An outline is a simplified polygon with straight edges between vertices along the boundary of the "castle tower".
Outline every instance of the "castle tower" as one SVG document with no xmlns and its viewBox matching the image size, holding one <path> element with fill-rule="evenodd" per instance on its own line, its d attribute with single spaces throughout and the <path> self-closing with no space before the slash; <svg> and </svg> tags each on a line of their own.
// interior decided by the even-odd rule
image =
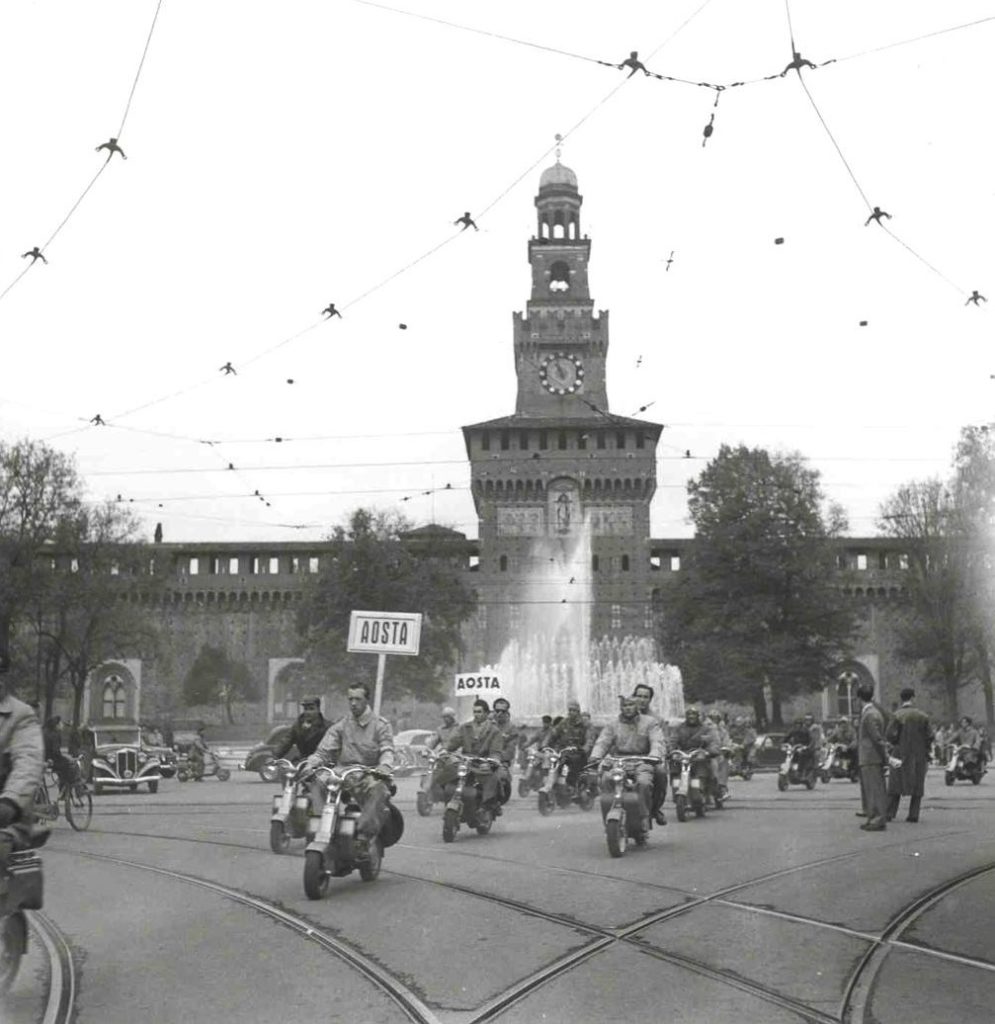
<svg viewBox="0 0 995 1024">
<path fill-rule="evenodd" d="M 533 282 L 525 313 L 513 314 L 517 400 L 514 414 L 462 428 L 471 465 L 472 491 L 479 520 L 478 614 L 467 659 L 495 663 L 509 639 L 517 635 L 529 605 L 536 605 L 534 581 L 545 565 L 574 557 L 582 535 L 590 596 L 582 602 L 590 612 L 590 637 L 644 636 L 652 633 L 652 584 L 649 545 L 649 509 L 656 485 L 656 448 L 662 425 L 610 413 L 607 395 L 608 312 L 594 312 L 587 275 L 592 241 L 581 233 L 581 204 L 576 175 L 558 161 L 541 175 L 537 198 L 537 228 L 527 247 Z M 574 600 L 568 581 L 580 575 L 572 568 L 561 586 L 563 604 Z M 558 593 L 554 580 L 546 594 Z"/>
</svg>

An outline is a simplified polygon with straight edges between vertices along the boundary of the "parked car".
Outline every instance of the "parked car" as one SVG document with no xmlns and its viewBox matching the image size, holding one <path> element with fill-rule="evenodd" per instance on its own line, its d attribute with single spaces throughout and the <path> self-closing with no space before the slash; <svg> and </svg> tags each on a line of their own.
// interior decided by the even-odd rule
<svg viewBox="0 0 995 1024">
<path fill-rule="evenodd" d="M 283 741 L 292 728 L 292 724 L 285 724 L 273 728 L 264 741 L 250 748 L 241 767 L 245 770 L 258 772 L 262 781 L 271 782 L 277 780 L 277 774 L 268 767 L 273 759 L 273 751 L 279 743 Z"/>
<path fill-rule="evenodd" d="M 402 730 L 394 736 L 395 758 L 395 773 L 402 775 L 411 773 L 428 766 L 428 751 L 427 742 L 434 734 L 433 730 L 416 729 Z"/>
<path fill-rule="evenodd" d="M 81 744 L 87 756 L 84 760 L 89 762 L 89 779 L 97 795 L 104 789 L 128 789 L 134 793 L 140 784 L 147 785 L 150 793 L 156 793 L 162 776 L 160 759 L 142 745 L 140 728 L 137 723 L 116 722 L 109 724 L 92 724 L 84 727 L 81 732 Z"/>
<path fill-rule="evenodd" d="M 754 771 L 777 771 L 784 760 L 784 754 L 782 747 L 787 734 L 783 732 L 775 732 L 771 733 L 758 734 L 753 752 Z"/>
</svg>

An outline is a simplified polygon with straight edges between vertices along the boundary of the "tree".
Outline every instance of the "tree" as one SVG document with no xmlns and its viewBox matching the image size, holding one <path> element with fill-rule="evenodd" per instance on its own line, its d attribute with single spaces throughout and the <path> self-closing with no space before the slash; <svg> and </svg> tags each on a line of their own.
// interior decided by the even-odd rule
<svg viewBox="0 0 995 1024">
<path fill-rule="evenodd" d="M 183 683 L 183 694 L 185 702 L 190 705 L 205 705 L 218 704 L 224 708 L 229 723 L 234 723 L 232 703 L 238 699 L 254 700 L 259 692 L 256 683 L 247 666 L 232 659 L 221 649 L 205 644 L 201 648 Z"/>
<path fill-rule="evenodd" d="M 150 657 L 156 649 L 157 633 L 148 613 L 136 600 L 141 592 L 147 595 L 161 585 L 159 578 L 149 573 L 152 547 L 137 540 L 138 524 L 129 511 L 111 502 L 91 507 L 81 506 L 62 517 L 49 543 L 36 553 L 35 585 L 24 607 L 24 618 L 35 639 L 44 674 L 45 715 L 51 714 L 52 702 L 59 685 L 67 685 L 73 701 L 73 725 L 79 726 L 86 686 L 92 671 L 110 659 L 134 655 Z"/>
<path fill-rule="evenodd" d="M 0 443 L 0 671 L 9 663 L 11 635 L 15 623 L 33 596 L 41 576 L 38 554 L 44 544 L 52 540 L 60 523 L 75 516 L 81 507 L 81 485 L 72 459 L 41 443 L 23 440 L 12 444 Z"/>
<path fill-rule="evenodd" d="M 463 580 L 459 554 L 451 544 L 456 535 L 444 529 L 419 533 L 416 543 L 410 536 L 411 523 L 394 513 L 359 508 L 351 516 L 347 526 L 336 526 L 329 539 L 330 548 L 312 588 L 303 601 L 298 626 L 307 648 L 305 671 L 313 687 L 322 688 L 329 684 L 342 690 L 358 679 L 373 684 L 376 670 L 376 657 L 346 652 L 350 613 L 354 610 L 421 612 L 423 617 L 419 656 L 391 658 L 388 671 L 388 683 L 393 694 L 406 692 L 430 699 L 438 697 L 444 676 L 454 670 L 460 646 L 461 625 L 474 610 L 477 598 Z"/>
<path fill-rule="evenodd" d="M 765 689 L 769 687 L 773 723 L 781 724 L 781 700 L 788 695 L 824 686 L 835 663 L 846 653 L 856 627 L 856 616 L 833 582 L 833 539 L 846 528 L 843 513 L 836 505 L 825 508 L 818 472 L 806 467 L 798 454 L 770 454 L 764 449 L 722 446 L 716 458 L 688 485 L 690 514 L 696 529 L 694 546 L 669 601 L 669 614 L 664 617 L 661 641 L 670 659 L 680 665 L 690 697 L 752 703 L 758 723 L 767 721 Z"/>
</svg>

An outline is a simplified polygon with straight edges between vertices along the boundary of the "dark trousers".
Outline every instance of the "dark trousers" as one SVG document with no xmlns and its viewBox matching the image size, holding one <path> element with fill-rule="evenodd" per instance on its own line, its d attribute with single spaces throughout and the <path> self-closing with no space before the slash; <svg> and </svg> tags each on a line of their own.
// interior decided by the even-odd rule
<svg viewBox="0 0 995 1024">
<path fill-rule="evenodd" d="M 860 765 L 860 778 L 864 807 L 867 817 L 867 824 L 876 826 L 885 824 L 887 816 L 887 795 L 885 787 L 883 764 Z"/>
<path fill-rule="evenodd" d="M 922 796 L 920 795 L 910 795 L 910 799 L 908 815 L 906 820 L 912 822 L 918 822 Z M 897 793 L 890 793 L 888 797 L 887 814 L 888 820 L 893 820 L 897 815 L 900 803 L 901 794 Z"/>
</svg>

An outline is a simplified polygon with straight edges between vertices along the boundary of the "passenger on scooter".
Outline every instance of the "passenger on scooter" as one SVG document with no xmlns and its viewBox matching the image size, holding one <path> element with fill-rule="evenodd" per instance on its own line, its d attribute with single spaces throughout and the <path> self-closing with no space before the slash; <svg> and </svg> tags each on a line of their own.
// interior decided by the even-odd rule
<svg viewBox="0 0 995 1024">
<path fill-rule="evenodd" d="M 666 753 L 666 742 L 658 721 L 653 716 L 640 714 L 637 699 L 628 695 L 620 697 L 620 712 L 618 718 L 607 723 L 601 731 L 591 751 L 591 760 L 600 761 L 607 756 L 652 756 L 664 760 Z M 642 763 L 635 769 L 635 784 L 640 797 L 643 810 L 641 829 L 645 832 L 649 830 L 653 791 L 653 765 Z"/>
<path fill-rule="evenodd" d="M 633 692 L 640 714 L 652 717 L 657 721 L 663 735 L 665 755 L 660 764 L 653 767 L 654 780 L 653 793 L 651 804 L 651 813 L 656 824 L 662 826 L 666 825 L 667 821 L 663 807 L 666 796 L 669 773 L 666 757 L 670 745 L 669 726 L 665 721 L 654 714 L 650 707 L 655 691 L 649 684 L 637 684 Z"/>
<path fill-rule="evenodd" d="M 490 707 L 484 699 L 478 698 L 473 704 L 473 720 L 462 724 L 446 743 L 445 750 L 452 752 L 461 751 L 466 756 L 500 758 L 502 751 L 502 742 L 496 725 L 489 720 Z M 446 800 L 450 799 L 455 786 L 456 774 L 454 767 L 440 758 L 436 765 L 432 785 L 444 788 Z M 481 784 L 483 802 L 494 804 L 498 795 L 498 775 L 494 772 L 479 772 L 476 780 Z"/>
<path fill-rule="evenodd" d="M 572 699 L 567 705 L 567 715 L 551 733 L 549 745 L 558 751 L 568 747 L 578 748 L 565 755 L 568 766 L 567 785 L 576 786 L 580 773 L 584 767 L 587 759 L 588 741 L 588 729 L 582 718 L 580 704 Z"/>
<path fill-rule="evenodd" d="M 28 848 L 33 818 L 32 808 L 36 791 L 42 782 L 44 767 L 44 748 L 41 728 L 34 710 L 26 704 L 7 694 L 5 674 L 9 667 L 9 661 L 5 654 L 0 654 L 0 864 L 5 863 L 8 853 Z"/>
<path fill-rule="evenodd" d="M 272 755 L 274 759 L 284 758 L 292 748 L 296 748 L 299 760 L 308 757 L 315 752 L 329 725 L 320 712 L 320 697 L 304 697 L 300 701 L 301 712 L 282 742 L 276 745 Z"/>
<path fill-rule="evenodd" d="M 507 803 L 511 795 L 511 765 L 518 747 L 519 729 L 512 724 L 510 716 L 510 704 L 505 698 L 499 697 L 493 701 L 493 721 L 498 731 L 501 744 L 501 752 L 499 756 L 503 766 L 498 770 L 501 805 Z M 495 815 L 501 815 L 501 806 L 495 808 Z"/>
<path fill-rule="evenodd" d="M 440 746 L 444 749 L 447 741 L 458 731 L 459 727 L 456 721 L 456 712 L 454 708 L 448 706 L 443 708 L 441 715 L 442 723 L 425 743 L 426 748 L 433 749 Z"/>
<path fill-rule="evenodd" d="M 374 715 L 369 703 L 370 693 L 368 685 L 361 682 L 348 687 L 347 696 L 350 712 L 329 728 L 313 753 L 300 764 L 299 771 L 303 774 L 323 765 L 365 765 L 391 772 L 394 765 L 394 744 L 391 726 L 386 718 Z M 370 845 L 386 822 L 389 793 L 386 783 L 371 775 L 366 775 L 351 788 L 362 810 L 357 821 L 355 848 L 357 860 L 368 859 Z M 311 794 L 312 806 L 320 816 L 324 801 L 320 786 L 314 785 Z"/>
</svg>

